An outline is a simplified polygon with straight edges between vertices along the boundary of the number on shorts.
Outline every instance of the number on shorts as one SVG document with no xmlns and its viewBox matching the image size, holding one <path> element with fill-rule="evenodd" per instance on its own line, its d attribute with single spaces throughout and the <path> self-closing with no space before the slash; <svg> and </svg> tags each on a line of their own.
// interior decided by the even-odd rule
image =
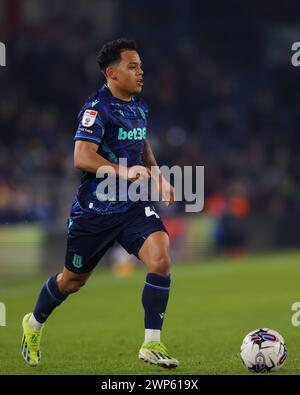
<svg viewBox="0 0 300 395">
<path fill-rule="evenodd" d="M 159 216 L 154 210 L 153 210 L 148 206 L 146 207 L 145 208 L 145 214 L 148 218 L 149 217 L 153 215 L 155 215 L 155 216 L 158 220 Z"/>
</svg>

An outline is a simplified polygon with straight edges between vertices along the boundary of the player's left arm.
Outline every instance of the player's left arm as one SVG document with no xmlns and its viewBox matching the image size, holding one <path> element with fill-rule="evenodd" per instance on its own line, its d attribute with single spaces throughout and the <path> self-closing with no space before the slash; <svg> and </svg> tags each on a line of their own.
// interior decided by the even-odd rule
<svg viewBox="0 0 300 395">
<path fill-rule="evenodd" d="M 162 175 L 160 171 L 154 155 L 149 141 L 150 140 L 146 139 L 144 144 L 143 161 L 143 165 L 151 171 L 152 169 L 152 175 L 155 179 L 158 185 L 159 193 L 162 197 L 167 206 L 173 205 L 175 198 L 175 192 L 173 187 Z"/>
</svg>

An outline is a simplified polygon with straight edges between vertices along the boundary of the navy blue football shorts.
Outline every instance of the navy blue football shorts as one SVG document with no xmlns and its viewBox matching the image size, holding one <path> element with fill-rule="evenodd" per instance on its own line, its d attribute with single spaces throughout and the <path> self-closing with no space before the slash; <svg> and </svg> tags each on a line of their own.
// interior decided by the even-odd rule
<svg viewBox="0 0 300 395">
<path fill-rule="evenodd" d="M 85 273 L 93 270 L 99 261 L 108 250 L 117 241 L 122 245 L 129 254 L 133 254 L 138 257 L 139 251 L 147 237 L 151 234 L 157 231 L 163 231 L 168 233 L 162 221 L 156 212 L 151 202 L 144 202 L 140 201 L 135 203 L 124 213 L 108 214 L 103 215 L 82 209 L 76 201 L 75 201 L 72 207 L 71 214 L 68 220 L 68 233 L 66 254 L 65 261 L 65 267 L 72 272 L 77 273 Z"/>
</svg>

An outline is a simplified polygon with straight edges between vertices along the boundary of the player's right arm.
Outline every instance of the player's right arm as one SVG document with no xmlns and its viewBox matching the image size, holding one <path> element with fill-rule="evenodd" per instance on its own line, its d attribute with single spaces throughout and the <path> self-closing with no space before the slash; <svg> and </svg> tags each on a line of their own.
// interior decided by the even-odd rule
<svg viewBox="0 0 300 395">
<path fill-rule="evenodd" d="M 103 138 L 105 131 L 104 124 L 100 116 L 99 112 L 93 109 L 87 109 L 79 114 L 79 125 L 74 138 L 75 142 L 74 157 L 74 166 L 78 169 L 91 173 L 98 174 L 96 173 L 104 174 L 115 175 L 123 178 L 127 180 L 134 181 L 140 177 L 149 178 L 149 170 L 142 166 L 135 166 L 128 168 L 109 161 L 100 155 L 99 155 L 98 150 Z"/>
<path fill-rule="evenodd" d="M 95 173 L 99 172 L 103 174 L 115 175 L 123 178 L 127 180 L 133 181 L 141 177 L 148 178 L 150 177 L 150 171 L 146 168 L 142 166 L 134 166 L 129 168 L 110 162 L 103 157 L 97 153 L 99 147 L 98 144 L 91 142 L 78 140 L 75 142 L 74 157 L 74 164 L 75 168 L 79 169 L 86 172 Z"/>
<path fill-rule="evenodd" d="M 117 174 L 115 175 L 125 178 L 127 174 L 127 168 L 114 163 L 110 162 L 103 157 L 97 153 L 99 146 L 98 144 L 88 141 L 78 140 L 75 142 L 74 157 L 74 164 L 75 168 L 82 170 L 87 172 L 96 174 L 98 171 L 102 173 L 104 172 L 111 175 Z M 101 168 L 104 166 L 106 167 L 101 172 Z"/>
</svg>

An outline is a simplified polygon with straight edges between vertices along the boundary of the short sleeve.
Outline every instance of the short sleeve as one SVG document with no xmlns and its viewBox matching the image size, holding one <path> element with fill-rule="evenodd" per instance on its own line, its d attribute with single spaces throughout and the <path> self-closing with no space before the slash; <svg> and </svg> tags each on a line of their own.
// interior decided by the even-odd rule
<svg viewBox="0 0 300 395">
<path fill-rule="evenodd" d="M 79 113 L 78 119 L 79 123 L 78 128 L 75 134 L 74 140 L 81 140 L 90 141 L 95 143 L 100 144 L 104 135 L 104 125 L 99 112 L 93 109 L 86 108 Z"/>
</svg>

